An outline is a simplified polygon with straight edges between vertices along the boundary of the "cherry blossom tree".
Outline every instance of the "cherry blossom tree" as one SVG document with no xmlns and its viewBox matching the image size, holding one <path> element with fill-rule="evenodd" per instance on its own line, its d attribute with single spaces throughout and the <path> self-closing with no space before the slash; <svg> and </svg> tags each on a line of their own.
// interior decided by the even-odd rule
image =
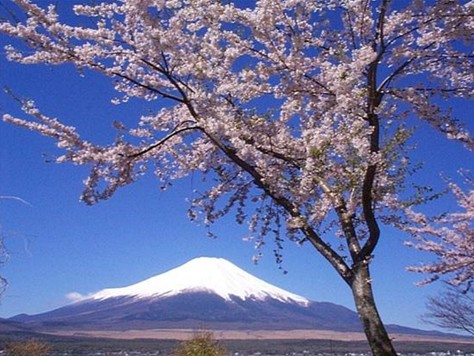
<svg viewBox="0 0 474 356">
<path fill-rule="evenodd" d="M 429 217 L 422 213 L 416 212 L 410 207 L 406 211 L 407 220 L 401 224 L 401 228 L 413 235 L 413 241 L 409 241 L 407 244 L 417 249 L 434 254 L 437 258 L 434 262 L 418 266 L 410 266 L 410 270 L 431 275 L 422 284 L 431 282 L 438 279 L 443 275 L 448 276 L 447 282 L 452 285 L 469 289 L 474 279 L 474 182 L 472 178 L 465 176 L 466 184 L 469 188 L 464 192 L 459 185 L 451 182 L 448 185 L 458 204 L 460 211 L 445 213 L 435 217 Z"/>
<path fill-rule="evenodd" d="M 25 118 L 4 115 L 4 120 L 54 138 L 64 153 L 57 160 L 91 167 L 82 198 L 88 205 L 111 197 L 118 188 L 130 184 L 151 168 L 166 187 L 170 181 L 198 172 L 205 181 L 189 212 L 190 219 L 212 224 L 226 214 L 234 213 L 238 224 L 248 223 L 257 245 L 269 238 L 275 240 L 277 259 L 283 238 L 311 246 L 328 261 L 350 288 L 368 340 L 374 355 L 397 355 L 375 305 L 369 268 L 382 233 L 379 223 L 398 224 L 411 200 L 404 184 L 413 167 L 410 161 L 410 139 L 416 132 L 411 121 L 418 120 L 470 149 L 474 148 L 474 140 L 448 108 L 451 99 L 466 100 L 473 97 L 473 58 L 470 45 L 474 39 L 474 2 L 458 0 L 413 0 L 400 3 L 388 0 L 259 0 L 246 7 L 244 1 L 194 0 L 125 0 L 74 6 L 76 16 L 89 18 L 89 26 L 64 23 L 53 5 L 42 7 L 29 0 L 13 0 L 27 19 L 0 23 L 0 31 L 23 42 L 5 47 L 8 59 L 20 63 L 58 65 L 73 63 L 84 75 L 93 70 L 113 79 L 117 95 L 112 102 L 119 105 L 133 98 L 156 103 L 156 112 L 143 114 L 132 129 L 116 121 L 117 139 L 108 145 L 98 145 L 82 139 L 75 129 L 44 113 L 30 100 L 22 100 Z"/>
</svg>

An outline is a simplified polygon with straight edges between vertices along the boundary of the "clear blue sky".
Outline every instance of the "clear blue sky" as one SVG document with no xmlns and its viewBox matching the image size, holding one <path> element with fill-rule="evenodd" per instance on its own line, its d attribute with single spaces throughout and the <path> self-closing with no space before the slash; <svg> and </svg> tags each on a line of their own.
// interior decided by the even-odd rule
<svg viewBox="0 0 474 356">
<path fill-rule="evenodd" d="M 248 233 L 245 227 L 237 226 L 232 219 L 225 219 L 212 228 L 219 238 L 214 241 L 206 237 L 206 229 L 189 222 L 186 215 L 188 204 L 186 200 L 199 182 L 188 179 L 176 182 L 169 191 L 161 192 L 154 176 L 148 175 L 135 184 L 122 189 L 110 200 L 91 207 L 79 202 L 83 179 L 87 177 L 87 168 L 46 162 L 57 152 L 52 140 L 0 121 L 0 195 L 17 196 L 29 202 L 31 207 L 16 200 L 0 200 L 0 228 L 10 255 L 8 262 L 0 270 L 1 275 L 8 279 L 9 285 L 0 302 L 0 317 L 8 317 L 21 313 L 35 314 L 67 304 L 66 294 L 73 292 L 86 294 L 108 287 L 126 286 L 165 271 L 198 256 L 216 256 L 225 258 L 260 278 L 290 291 L 318 301 L 329 301 L 353 308 L 351 292 L 321 257 L 308 245 L 301 247 L 285 243 L 283 266 L 289 273 L 284 275 L 274 262 L 271 243 L 264 251 L 264 257 L 258 265 L 253 265 L 252 256 L 256 253 L 252 243 L 241 241 Z M 87 139 L 109 142 L 113 136 L 112 120 L 132 121 L 157 104 L 132 101 L 128 105 L 115 106 L 109 103 L 114 94 L 111 81 L 88 72 L 82 78 L 72 67 L 24 66 L 7 62 L 3 55 L 3 47 L 8 40 L 0 36 L 0 86 L 7 86 L 20 97 L 33 98 L 45 113 L 77 126 Z M 434 295 L 441 285 L 417 287 L 413 284 L 423 277 L 404 270 L 407 265 L 429 260 L 428 256 L 402 246 L 406 236 L 397 231 L 385 229 L 373 266 L 374 287 L 379 308 L 385 322 L 424 328 L 432 328 L 419 321 L 428 295 Z M 441 182 L 438 171 L 452 177 L 460 166 L 473 168 L 472 156 L 459 144 L 448 142 L 426 129 L 421 136 L 418 158 L 426 161 L 426 168 L 419 178 L 436 186 Z M 2 92 L 0 96 L 0 114 L 7 113 L 22 115 L 15 100 Z M 473 103 L 457 109 L 472 121 Z"/>
</svg>

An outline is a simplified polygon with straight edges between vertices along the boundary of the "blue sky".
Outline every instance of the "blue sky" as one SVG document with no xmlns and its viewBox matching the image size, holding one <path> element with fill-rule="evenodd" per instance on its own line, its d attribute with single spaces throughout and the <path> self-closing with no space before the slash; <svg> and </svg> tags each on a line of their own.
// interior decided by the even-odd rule
<svg viewBox="0 0 474 356">
<path fill-rule="evenodd" d="M 258 277 L 278 286 L 316 301 L 329 301 L 353 308 L 351 292 L 324 260 L 308 245 L 299 247 L 290 243 L 284 245 L 284 267 L 289 273 L 284 275 L 274 262 L 271 243 L 263 252 L 264 257 L 257 266 L 253 264 L 252 257 L 256 252 L 252 244 L 241 239 L 249 234 L 246 227 L 237 226 L 231 218 L 222 220 L 211 230 L 219 236 L 215 241 L 206 237 L 206 228 L 189 222 L 186 215 L 189 204 L 185 201 L 199 182 L 191 178 L 177 181 L 170 190 L 162 192 L 155 176 L 149 174 L 133 185 L 122 189 L 111 199 L 91 207 L 79 202 L 83 181 L 87 176 L 87 168 L 47 162 L 57 151 L 52 140 L 0 121 L 0 195 L 21 197 L 31 205 L 8 199 L 0 200 L 0 226 L 10 257 L 0 271 L 10 284 L 0 300 L 0 317 L 8 317 L 21 313 L 35 314 L 67 304 L 66 294 L 73 292 L 87 294 L 104 288 L 125 286 L 166 271 L 198 256 L 216 256 L 225 258 Z M 111 81 L 88 71 L 81 77 L 72 67 L 24 66 L 5 61 L 2 50 L 0 58 L 0 86 L 7 86 L 18 96 L 34 99 L 44 113 L 78 126 L 79 132 L 92 141 L 109 142 L 113 137 L 112 120 L 132 121 L 157 104 L 131 100 L 127 105 L 115 106 L 109 103 L 114 95 Z M 413 285 L 423 277 L 404 270 L 407 265 L 426 261 L 430 257 L 402 246 L 406 236 L 395 230 L 385 229 L 373 265 L 374 286 L 377 301 L 384 322 L 431 329 L 419 320 L 428 295 L 435 295 L 441 284 L 419 287 Z M 452 177 L 459 167 L 473 168 L 472 156 L 459 144 L 447 142 L 426 128 L 421 133 L 417 158 L 426 162 L 425 169 L 418 178 L 437 187 L 441 182 L 438 171 Z M 17 103 L 2 91 L 0 95 L 0 113 L 21 114 Z M 473 102 L 457 109 L 466 120 L 472 120 Z M 1 48 L 9 41 L 4 37 L 0 37 Z"/>
</svg>

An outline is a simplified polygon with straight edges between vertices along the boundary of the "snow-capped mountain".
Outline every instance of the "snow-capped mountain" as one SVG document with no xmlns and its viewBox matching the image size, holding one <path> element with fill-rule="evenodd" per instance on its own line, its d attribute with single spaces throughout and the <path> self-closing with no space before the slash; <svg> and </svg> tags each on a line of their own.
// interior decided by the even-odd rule
<svg viewBox="0 0 474 356">
<path fill-rule="evenodd" d="M 293 302 L 303 305 L 310 303 L 308 299 L 286 291 L 257 278 L 224 259 L 220 258 L 201 257 L 192 260 L 176 268 L 138 283 L 122 288 L 104 289 L 90 296 L 85 300 L 101 300 L 120 297 L 149 298 L 161 298 L 174 296 L 185 293 L 196 292 L 202 292 L 214 294 L 221 297 L 226 301 L 230 301 L 234 298 L 258 300 L 262 301 L 269 298 L 284 302 Z"/>
<path fill-rule="evenodd" d="M 356 313 L 344 307 L 330 303 L 315 302 L 284 290 L 259 279 L 223 259 L 202 257 L 190 261 L 183 265 L 164 273 L 127 287 L 104 289 L 68 306 L 37 315 L 20 315 L 11 319 L 36 330 L 113 330 L 179 328 L 197 329 L 204 326 L 215 329 L 245 329 L 280 330 L 293 329 L 360 330 L 360 322 Z"/>
<path fill-rule="evenodd" d="M 0 332 L 48 332 L 87 332 L 165 329 L 191 329 L 208 328 L 216 330 L 282 330 L 302 329 L 346 331 L 361 331 L 361 325 L 357 314 L 349 309 L 332 303 L 312 301 L 272 285 L 255 277 L 223 259 L 202 257 L 193 260 L 167 272 L 126 287 L 104 289 L 67 306 L 44 313 L 35 315 L 21 314 L 10 319 L 0 320 Z M 389 332 L 417 335 L 436 335 L 441 334 L 394 325 L 387 325 Z"/>
</svg>

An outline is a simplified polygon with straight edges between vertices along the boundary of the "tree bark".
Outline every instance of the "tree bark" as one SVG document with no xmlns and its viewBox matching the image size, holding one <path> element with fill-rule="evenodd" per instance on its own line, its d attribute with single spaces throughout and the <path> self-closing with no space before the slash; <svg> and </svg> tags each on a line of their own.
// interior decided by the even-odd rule
<svg viewBox="0 0 474 356">
<path fill-rule="evenodd" d="M 351 287 L 357 311 L 362 323 L 364 331 L 374 356 L 396 356 L 397 354 L 394 348 L 376 307 L 375 300 L 373 294 L 369 270 L 369 266 L 367 262 L 361 262 L 353 267 L 353 277 L 350 286 Z"/>
</svg>

